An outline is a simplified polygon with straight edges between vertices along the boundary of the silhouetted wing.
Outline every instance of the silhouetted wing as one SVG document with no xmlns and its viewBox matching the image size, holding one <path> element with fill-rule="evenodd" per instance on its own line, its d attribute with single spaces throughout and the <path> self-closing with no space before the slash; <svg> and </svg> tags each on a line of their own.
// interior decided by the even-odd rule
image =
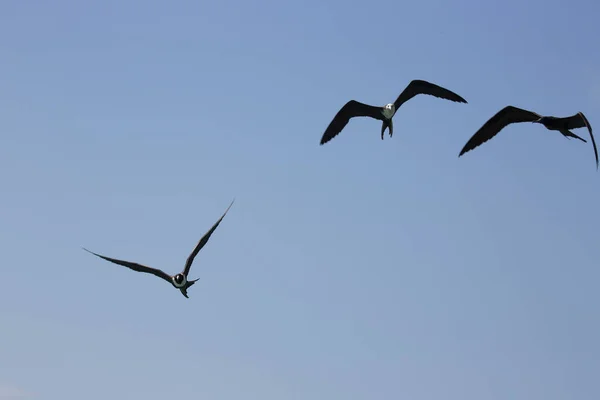
<svg viewBox="0 0 600 400">
<path fill-rule="evenodd" d="M 341 108 L 330 123 L 323 135 L 320 144 L 322 145 L 338 135 L 345 127 L 351 118 L 356 117 L 369 117 L 383 121 L 384 117 L 382 113 L 382 107 L 377 107 L 365 104 L 354 100 L 350 100 Z"/>
<path fill-rule="evenodd" d="M 171 283 L 171 276 L 161 270 L 149 267 L 136 263 L 121 260 L 107 257 L 93 252 L 87 249 L 83 248 L 86 251 L 99 257 L 103 259 L 119 265 L 124 266 L 135 271 L 140 272 L 152 274 L 165 280 Z"/>
<path fill-rule="evenodd" d="M 211 227 L 209 231 L 205 233 L 187 259 L 183 273 L 187 277 L 188 274 L 195 257 L 198 253 L 206 244 L 210 238 L 213 233 L 221 222 L 229 210 L 233 203 L 235 199 L 234 199 L 226 210 L 216 223 Z"/>
<path fill-rule="evenodd" d="M 572 129 L 582 128 L 586 127 L 585 118 L 584 116 L 583 119 L 581 113 L 578 113 L 571 116 L 563 118 L 556 118 L 559 120 L 564 124 L 563 126 L 567 129 L 571 130 Z"/>
<path fill-rule="evenodd" d="M 599 161 L 597 148 L 595 140 L 592 132 L 592 128 L 591 125 L 585 116 L 582 112 L 580 112 L 576 115 L 580 116 L 580 119 L 583 120 L 583 121 L 589 132 L 592 142 L 595 155 L 596 162 L 597 168 L 598 170 Z"/>
<path fill-rule="evenodd" d="M 419 94 L 425 94 L 440 98 L 462 103 L 468 103 L 465 99 L 453 92 L 440 86 L 434 84 L 423 80 L 412 80 L 398 97 L 394 103 L 396 111 L 404 103 Z"/>
<path fill-rule="evenodd" d="M 465 153 L 473 149 L 496 136 L 500 131 L 508 125 L 513 123 L 528 122 L 535 121 L 542 117 L 539 114 L 512 106 L 507 106 L 501 110 L 488 120 L 468 141 L 460 152 L 459 157 Z"/>
</svg>

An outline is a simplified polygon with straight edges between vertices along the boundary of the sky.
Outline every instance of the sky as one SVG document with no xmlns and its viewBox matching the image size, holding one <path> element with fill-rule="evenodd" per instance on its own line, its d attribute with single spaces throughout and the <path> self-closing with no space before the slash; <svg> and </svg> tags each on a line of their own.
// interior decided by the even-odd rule
<svg viewBox="0 0 600 400">
<path fill-rule="evenodd" d="M 588 400 L 600 398 L 600 338 L 598 240 L 600 181 L 591 146 L 531 124 L 513 125 L 482 146 L 458 159 L 462 146 L 489 117 L 508 104 L 551 115 L 566 116 L 582 111 L 600 133 L 600 55 L 597 51 L 599 2 L 588 0 L 363 2 L 321 1 L 290 2 L 107 0 L 100 2 L 28 0 L 0 2 L 0 271 L 0 399 L 63 400 L 198 398 L 216 400 L 361 400 L 384 399 L 439 400 Z M 468 105 L 421 95 L 404 104 L 394 118 L 394 137 L 381 140 L 379 121 L 353 119 L 338 137 L 320 147 L 320 137 L 339 108 L 350 98 L 379 106 L 393 101 L 412 79 L 424 79 L 454 91 L 468 100 Z M 235 197 L 235 203 L 193 264 L 189 278 L 199 278 L 186 299 L 165 281 L 103 261 L 80 248 L 174 272 L 181 270 L 190 251 Z M 588 139 L 586 129 L 574 132 Z"/>
</svg>

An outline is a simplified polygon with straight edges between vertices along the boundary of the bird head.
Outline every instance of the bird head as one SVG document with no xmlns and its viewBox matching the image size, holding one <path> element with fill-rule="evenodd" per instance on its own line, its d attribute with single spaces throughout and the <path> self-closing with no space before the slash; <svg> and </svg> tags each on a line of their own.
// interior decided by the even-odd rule
<svg viewBox="0 0 600 400">
<path fill-rule="evenodd" d="M 545 124 L 548 120 L 549 119 L 545 116 L 542 117 L 537 120 L 531 122 L 536 123 Z"/>
<path fill-rule="evenodd" d="M 177 284 L 182 284 L 184 281 L 185 278 L 182 273 L 175 275 L 174 279 Z"/>
</svg>

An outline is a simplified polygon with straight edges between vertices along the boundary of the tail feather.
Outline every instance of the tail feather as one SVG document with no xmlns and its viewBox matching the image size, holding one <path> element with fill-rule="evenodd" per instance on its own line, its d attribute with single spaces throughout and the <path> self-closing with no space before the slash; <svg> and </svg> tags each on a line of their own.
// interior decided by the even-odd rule
<svg viewBox="0 0 600 400">
<path fill-rule="evenodd" d="M 180 288 L 180 290 L 183 296 L 187 298 L 189 298 L 187 293 L 187 289 L 191 287 L 196 282 L 200 279 L 198 277 L 198 279 L 190 281 L 188 281 L 184 287 Z"/>
<path fill-rule="evenodd" d="M 388 125 L 385 120 L 384 122 L 383 120 L 382 124 L 381 133 L 381 138 L 383 141 L 384 137 L 384 133 L 386 129 L 387 127 L 388 129 Z"/>
<path fill-rule="evenodd" d="M 580 140 L 584 142 L 588 142 L 586 140 L 579 136 L 573 133 L 568 130 L 562 130 L 560 131 L 565 137 L 570 138 L 575 138 Z"/>
</svg>

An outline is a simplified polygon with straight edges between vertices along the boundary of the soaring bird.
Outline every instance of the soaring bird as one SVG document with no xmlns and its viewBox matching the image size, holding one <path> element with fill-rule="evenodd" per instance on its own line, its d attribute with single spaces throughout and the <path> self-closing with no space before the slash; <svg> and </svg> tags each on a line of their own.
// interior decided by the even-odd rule
<svg viewBox="0 0 600 400">
<path fill-rule="evenodd" d="M 566 117 L 543 116 L 534 112 L 508 105 L 502 109 L 487 121 L 469 140 L 460 152 L 459 157 L 494 137 L 504 128 L 510 124 L 525 122 L 539 123 L 549 130 L 557 131 L 569 139 L 573 137 L 587 143 L 587 140 L 569 131 L 573 129 L 587 127 L 591 138 L 595 155 L 597 169 L 598 169 L 599 161 L 596 143 L 592 132 L 592 128 L 584 114 L 582 112 Z"/>
<path fill-rule="evenodd" d="M 185 298 L 189 298 L 187 294 L 187 289 L 200 279 L 197 279 L 190 281 L 187 278 L 194 259 L 198 253 L 205 245 L 224 217 L 233 203 L 233 200 L 221 217 L 199 241 L 194 249 L 188 257 L 182 272 L 172 276 L 159 269 L 153 268 L 136 263 L 121 260 L 107 257 L 93 252 L 84 248 L 83 249 L 88 252 L 113 263 L 126 267 L 138 272 L 142 272 L 152 274 L 163 279 L 172 284 L 175 288 L 179 289 Z"/>
<path fill-rule="evenodd" d="M 444 99 L 450 100 L 454 102 L 467 103 L 465 99 L 453 92 L 432 83 L 422 80 L 412 80 L 404 90 L 397 98 L 394 103 L 390 103 L 382 107 L 369 105 L 353 100 L 348 101 L 337 113 L 325 131 L 319 144 L 323 145 L 339 134 L 353 117 L 370 117 L 382 121 L 381 138 L 383 141 L 385 129 L 389 127 L 389 136 L 392 137 L 393 133 L 393 117 L 401 105 L 415 96 L 419 94 L 425 94 Z"/>
</svg>

